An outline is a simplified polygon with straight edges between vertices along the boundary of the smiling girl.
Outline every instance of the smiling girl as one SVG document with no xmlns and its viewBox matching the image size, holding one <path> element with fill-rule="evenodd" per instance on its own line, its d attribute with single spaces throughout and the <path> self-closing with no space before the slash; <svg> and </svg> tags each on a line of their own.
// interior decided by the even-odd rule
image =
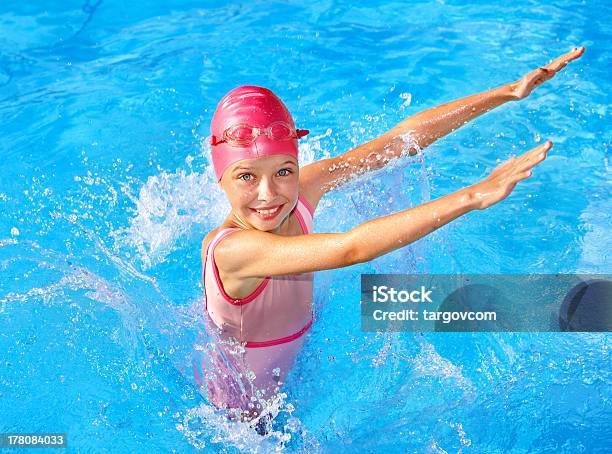
<svg viewBox="0 0 612 454">
<path fill-rule="evenodd" d="M 237 409 L 243 417 L 260 418 L 265 401 L 278 392 L 304 342 L 305 336 L 313 321 L 313 275 L 315 271 L 346 267 L 371 260 L 409 244 L 470 211 L 485 209 L 507 197 L 518 182 L 531 176 L 532 168 L 543 161 L 552 145 L 549 141 L 500 165 L 484 180 L 426 204 L 368 221 L 347 232 L 333 233 L 313 233 L 313 217 L 322 195 L 358 175 L 377 170 L 406 153 L 405 135 L 409 133 L 414 147 L 407 151 L 412 154 L 482 114 L 506 102 L 526 98 L 537 85 L 551 78 L 569 62 L 581 56 L 585 48 L 579 48 L 526 75 L 517 81 L 418 113 L 373 140 L 339 156 L 315 162 L 300 168 L 298 164 L 298 139 L 308 134 L 307 130 L 297 129 L 289 112 L 281 100 L 268 89 L 255 86 L 243 86 L 233 89 L 221 99 L 213 116 L 211 127 L 212 160 L 216 177 L 231 206 L 231 211 L 223 223 L 207 235 L 203 242 L 202 255 L 207 320 L 216 347 L 203 364 L 204 386 L 196 369 L 197 380 L 206 388 L 209 399 L 218 408 Z"/>
</svg>

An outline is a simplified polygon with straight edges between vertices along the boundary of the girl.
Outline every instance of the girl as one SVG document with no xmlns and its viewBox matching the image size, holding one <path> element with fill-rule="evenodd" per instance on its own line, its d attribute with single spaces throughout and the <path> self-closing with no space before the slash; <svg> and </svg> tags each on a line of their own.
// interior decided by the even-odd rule
<svg viewBox="0 0 612 454">
<path fill-rule="evenodd" d="M 582 56 L 585 48 L 577 48 L 545 66 L 534 70 L 517 81 L 421 112 L 403 121 L 383 135 L 340 156 L 298 167 L 298 139 L 308 134 L 307 130 L 296 129 L 292 117 L 281 100 L 268 89 L 254 86 L 237 87 L 222 98 L 213 116 L 211 126 L 212 161 L 217 180 L 230 202 L 231 211 L 221 226 L 209 233 L 203 241 L 202 256 L 208 329 L 215 342 L 214 348 L 206 357 L 202 369 L 209 399 L 218 408 L 235 409 L 235 417 L 259 419 L 268 400 L 278 392 L 304 342 L 304 334 L 313 322 L 313 272 L 366 262 L 413 242 L 472 210 L 488 208 L 508 196 L 518 182 L 531 176 L 531 169 L 542 161 L 553 144 L 549 141 L 500 165 L 484 180 L 426 204 L 366 222 L 345 233 L 313 233 L 313 216 L 322 195 L 363 172 L 378 170 L 405 153 L 405 136 L 409 134 L 412 154 L 482 114 L 508 101 L 524 99 L 538 85 L 551 78 L 569 62 Z M 203 387 L 197 367 L 196 378 Z"/>
</svg>

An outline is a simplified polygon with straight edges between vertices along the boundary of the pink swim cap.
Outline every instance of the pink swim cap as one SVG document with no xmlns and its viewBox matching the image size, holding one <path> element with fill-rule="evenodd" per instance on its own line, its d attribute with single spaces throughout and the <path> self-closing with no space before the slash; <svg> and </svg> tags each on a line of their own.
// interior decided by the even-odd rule
<svg viewBox="0 0 612 454">
<path fill-rule="evenodd" d="M 298 138 L 307 134 L 308 130 L 296 130 L 296 137 L 288 140 L 275 140 L 264 134 L 259 134 L 252 143 L 244 145 L 231 144 L 226 141 L 215 143 L 222 139 L 224 131 L 233 126 L 240 124 L 246 124 L 258 128 L 267 128 L 271 123 L 282 122 L 288 125 L 294 131 L 295 125 L 291 115 L 281 100 L 271 91 L 265 88 L 256 86 L 241 86 L 232 90 L 221 99 L 213 115 L 211 123 L 211 131 L 212 157 L 215 174 L 219 182 L 225 170 L 236 161 L 280 154 L 286 154 L 298 158 Z"/>
</svg>

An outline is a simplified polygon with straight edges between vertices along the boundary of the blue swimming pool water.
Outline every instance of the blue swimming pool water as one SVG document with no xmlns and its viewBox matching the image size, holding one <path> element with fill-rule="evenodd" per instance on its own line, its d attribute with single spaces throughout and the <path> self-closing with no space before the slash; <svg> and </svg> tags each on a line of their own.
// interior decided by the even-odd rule
<svg viewBox="0 0 612 454">
<path fill-rule="evenodd" d="M 359 331 L 359 277 L 361 273 L 611 273 L 610 83 L 612 7 L 608 1 L 513 2 L 507 6 L 480 2 L 324 2 L 68 1 L 3 1 L 0 5 L 0 154 L 0 432 L 67 431 L 70 449 L 76 452 L 217 452 L 572 452 L 606 452 L 612 444 L 609 334 L 369 334 Z M 214 182 L 206 141 L 211 114 L 223 93 L 240 84 L 266 85 L 284 99 L 299 125 L 312 131 L 300 147 L 303 163 L 341 153 L 378 135 L 417 111 L 508 82 L 579 44 L 588 47 L 585 55 L 523 102 L 506 105 L 468 125 L 395 168 L 326 195 L 316 212 L 316 232 L 344 231 L 368 219 L 422 203 L 472 183 L 487 174 L 498 161 L 550 138 L 556 144 L 548 159 L 506 201 L 486 211 L 472 213 L 418 242 L 367 264 L 316 274 L 317 320 L 284 393 L 274 432 L 265 438 L 223 420 L 195 390 L 188 368 L 200 328 L 202 294 L 200 246 L 203 235 L 222 221 L 229 207 Z"/>
</svg>

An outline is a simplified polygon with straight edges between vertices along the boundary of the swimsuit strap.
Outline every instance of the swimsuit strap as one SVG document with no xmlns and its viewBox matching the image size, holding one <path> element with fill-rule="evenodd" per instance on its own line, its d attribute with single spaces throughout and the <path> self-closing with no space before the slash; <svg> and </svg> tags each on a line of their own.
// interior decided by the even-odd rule
<svg viewBox="0 0 612 454">
<path fill-rule="evenodd" d="M 225 228 L 218 232 L 208 244 L 206 250 L 204 257 L 203 270 L 203 282 L 205 302 L 205 311 L 207 311 L 206 284 L 205 278 L 206 274 L 206 267 L 210 251 L 214 250 L 214 247 L 228 234 L 235 230 L 241 230 L 238 228 Z M 213 259 L 212 261 L 213 269 L 215 273 L 216 283 L 222 291 L 223 287 L 220 285 L 220 281 L 216 272 L 216 266 Z M 223 290 L 222 292 L 224 295 L 225 293 Z"/>
<path fill-rule="evenodd" d="M 309 203 L 304 199 L 302 195 L 298 195 L 298 200 L 296 206 L 294 210 L 297 218 L 300 223 L 302 230 L 304 234 L 308 234 L 312 233 L 314 225 L 313 224 L 313 212 L 311 207 Z"/>
</svg>

